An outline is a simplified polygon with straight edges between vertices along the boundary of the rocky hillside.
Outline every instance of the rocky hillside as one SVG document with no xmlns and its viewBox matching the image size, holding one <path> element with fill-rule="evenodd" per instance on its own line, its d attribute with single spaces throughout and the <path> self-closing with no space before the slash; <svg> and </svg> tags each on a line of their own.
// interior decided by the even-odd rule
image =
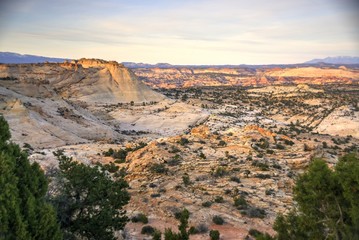
<svg viewBox="0 0 359 240">
<path fill-rule="evenodd" d="M 162 95 L 155 92 L 139 81 L 133 73 L 122 65 L 115 62 L 110 62 L 94 59 L 81 59 L 77 61 L 67 62 L 59 64 L 55 63 L 33 64 L 20 64 L 0 65 L 0 79 L 3 79 L 1 85 L 30 97 L 46 97 L 56 94 L 67 99 L 95 103 L 111 104 L 129 102 L 145 102 L 158 101 L 163 99 Z"/>
<path fill-rule="evenodd" d="M 177 131 L 182 131 L 207 115 L 200 109 L 168 99 L 161 94 L 152 90 L 147 86 L 138 80 L 136 76 L 128 69 L 116 62 L 109 62 L 93 59 L 81 59 L 77 61 L 61 63 L 25 64 L 0 64 L 0 114 L 3 114 L 10 124 L 13 139 L 20 144 L 29 143 L 33 146 L 43 148 L 98 141 L 112 142 L 121 140 L 124 132 L 134 134 L 139 131 L 149 134 L 151 133 L 169 135 Z M 143 112 L 145 105 L 147 110 Z"/>
<path fill-rule="evenodd" d="M 359 70 L 355 68 L 348 68 L 343 66 L 339 67 L 289 67 L 266 67 L 262 66 L 257 68 L 253 67 L 240 67 L 226 68 L 222 67 L 202 68 L 189 67 L 159 68 L 139 68 L 133 69 L 134 73 L 142 80 L 151 87 L 164 88 L 192 87 L 197 86 L 257 86 L 297 84 L 303 83 L 308 84 L 333 84 L 333 83 L 348 84 L 359 83 Z"/>
</svg>

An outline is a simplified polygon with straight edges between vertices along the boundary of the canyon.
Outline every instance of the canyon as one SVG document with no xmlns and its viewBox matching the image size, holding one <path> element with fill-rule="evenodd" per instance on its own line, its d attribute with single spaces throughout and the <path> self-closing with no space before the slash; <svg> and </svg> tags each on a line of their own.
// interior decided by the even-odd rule
<svg viewBox="0 0 359 240">
<path fill-rule="evenodd" d="M 177 229 L 176 213 L 186 207 L 190 212 L 190 225 L 201 231 L 191 236 L 190 239 L 208 239 L 208 229 L 219 229 L 222 240 L 253 239 L 248 230 L 254 229 L 274 235 L 272 227 L 275 217 L 280 213 L 286 213 L 293 207 L 292 192 L 296 177 L 304 171 L 312 159 L 318 157 L 323 158 L 332 167 L 343 154 L 359 149 L 359 69 L 354 66 L 323 66 L 227 67 L 178 67 L 128 68 L 118 62 L 95 59 L 80 59 L 57 63 L 19 64 L 0 64 L 0 112 L 9 123 L 13 140 L 27 151 L 31 160 L 39 163 L 45 172 L 57 167 L 57 161 L 52 152 L 61 149 L 68 156 L 87 164 L 112 163 L 124 171 L 130 187 L 131 201 L 126 207 L 129 218 L 141 213 L 148 217 L 150 225 L 162 231 L 166 228 Z M 151 239 L 151 237 L 141 234 L 142 222 L 129 222 L 122 234 L 128 239 Z M 123 162 L 113 155 L 107 156 L 108 149 L 129 151 Z M 215 215 L 225 219 L 222 226 L 211 221 Z"/>
</svg>

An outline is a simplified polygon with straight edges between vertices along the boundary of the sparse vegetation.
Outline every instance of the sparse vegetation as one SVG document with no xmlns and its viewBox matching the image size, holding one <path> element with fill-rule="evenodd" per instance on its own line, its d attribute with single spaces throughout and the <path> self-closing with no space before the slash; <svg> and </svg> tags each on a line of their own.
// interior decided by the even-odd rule
<svg viewBox="0 0 359 240">
<path fill-rule="evenodd" d="M 154 173 L 160 174 L 167 173 L 168 171 L 168 170 L 165 165 L 166 164 L 160 163 L 154 163 L 156 164 L 152 164 L 150 167 L 150 171 Z"/>
<path fill-rule="evenodd" d="M 148 219 L 146 215 L 142 213 L 139 213 L 137 214 L 131 218 L 131 221 L 136 223 L 138 222 L 142 222 L 140 223 L 146 224 L 148 223 Z"/>
<path fill-rule="evenodd" d="M 218 230 L 211 230 L 209 234 L 209 235 L 211 239 L 212 240 L 219 240 L 220 238 L 220 234 Z"/>
<path fill-rule="evenodd" d="M 222 217 L 217 215 L 215 215 L 212 219 L 213 223 L 217 224 L 218 225 L 223 225 L 224 223 L 224 221 Z"/>
</svg>

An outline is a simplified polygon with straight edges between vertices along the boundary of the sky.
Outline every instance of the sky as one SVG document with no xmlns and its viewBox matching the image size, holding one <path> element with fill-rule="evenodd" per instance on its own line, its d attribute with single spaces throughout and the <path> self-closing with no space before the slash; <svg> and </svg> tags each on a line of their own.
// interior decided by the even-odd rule
<svg viewBox="0 0 359 240">
<path fill-rule="evenodd" d="M 0 0 L 0 51 L 75 59 L 85 57 L 130 62 L 186 64 L 256 64 L 299 63 L 316 58 L 323 58 L 329 56 L 359 56 L 359 0 L 353 0 L 183 0 L 23 0 Z"/>
</svg>

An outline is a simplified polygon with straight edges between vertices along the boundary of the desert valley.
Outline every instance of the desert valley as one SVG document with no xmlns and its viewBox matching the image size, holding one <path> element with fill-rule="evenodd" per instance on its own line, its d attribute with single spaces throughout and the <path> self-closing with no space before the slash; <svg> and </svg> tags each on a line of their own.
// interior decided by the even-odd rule
<svg viewBox="0 0 359 240">
<path fill-rule="evenodd" d="M 208 230 L 215 229 L 219 231 L 223 240 L 255 239 L 250 230 L 254 229 L 274 236 L 273 223 L 279 213 L 288 213 L 293 207 L 293 188 L 297 176 L 305 170 L 313 158 L 322 158 L 331 166 L 335 165 L 340 157 L 359 148 L 359 65 L 311 64 L 264 66 L 153 66 L 129 65 L 97 59 L 81 59 L 55 63 L 0 64 L 0 112 L 8 122 L 11 130 L 12 140 L 28 152 L 30 161 L 39 163 L 46 174 L 59 166 L 53 152 L 60 150 L 77 161 L 90 165 L 97 162 L 114 165 L 126 174 L 131 200 L 125 207 L 130 219 L 141 214 L 147 216 L 149 225 L 163 232 L 167 228 L 177 229 L 176 214 L 184 208 L 190 211 L 189 224 L 197 231 L 189 239 L 208 239 Z M 153 239 L 148 235 L 140 233 L 145 223 L 133 221 L 127 224 L 122 234 L 125 239 Z M 223 219 L 221 224 L 212 219 Z"/>
</svg>

